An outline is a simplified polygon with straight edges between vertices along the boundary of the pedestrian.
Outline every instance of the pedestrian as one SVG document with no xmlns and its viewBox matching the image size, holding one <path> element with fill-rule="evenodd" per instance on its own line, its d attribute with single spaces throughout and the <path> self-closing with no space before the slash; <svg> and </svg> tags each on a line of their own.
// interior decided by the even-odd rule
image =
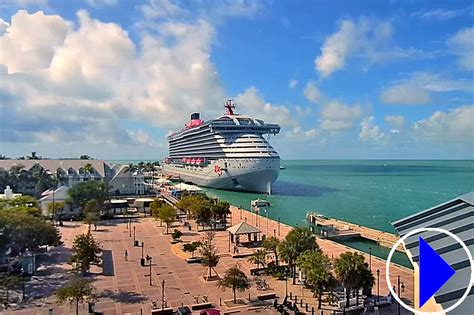
<svg viewBox="0 0 474 315">
<path fill-rule="evenodd" d="M 126 249 L 124 252 L 125 261 L 128 261 L 128 252 Z"/>
</svg>

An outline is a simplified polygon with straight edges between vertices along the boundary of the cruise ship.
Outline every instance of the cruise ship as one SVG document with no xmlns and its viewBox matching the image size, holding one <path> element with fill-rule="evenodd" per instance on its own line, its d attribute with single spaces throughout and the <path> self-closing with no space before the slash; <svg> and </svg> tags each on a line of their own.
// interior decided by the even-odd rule
<svg viewBox="0 0 474 315">
<path fill-rule="evenodd" d="M 169 156 L 163 162 L 163 173 L 200 186 L 229 190 L 260 192 L 271 194 L 273 184 L 279 175 L 280 167 L 280 159 L 279 155 L 266 138 L 276 135 L 280 132 L 280 125 L 267 123 L 262 120 L 235 113 L 235 104 L 229 99 L 225 104 L 226 114 L 216 119 L 205 121 L 201 120 L 199 112 L 191 114 L 191 119 L 182 130 L 168 136 L 169 148 Z"/>
</svg>

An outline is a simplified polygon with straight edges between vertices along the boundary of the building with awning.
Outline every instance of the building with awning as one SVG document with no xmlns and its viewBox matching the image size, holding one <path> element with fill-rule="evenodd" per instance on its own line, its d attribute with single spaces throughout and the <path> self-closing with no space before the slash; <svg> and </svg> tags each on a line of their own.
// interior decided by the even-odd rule
<svg viewBox="0 0 474 315">
<path fill-rule="evenodd" d="M 156 200 L 153 198 L 136 198 L 133 203 L 132 207 L 136 208 L 139 212 L 142 212 L 146 214 L 147 212 L 150 213 L 150 207 L 152 202 Z"/>
<path fill-rule="evenodd" d="M 229 242 L 234 242 L 238 244 L 242 242 L 241 237 L 247 235 L 247 241 L 250 242 L 254 241 L 254 242 L 258 241 L 258 235 L 262 232 L 257 228 L 251 225 L 246 222 L 241 222 L 228 228 L 227 230 L 229 233 Z"/>
<path fill-rule="evenodd" d="M 413 264 L 416 280 L 419 275 L 419 244 L 418 237 L 421 236 L 441 257 L 447 263 L 455 270 L 455 274 L 446 282 L 422 308 L 418 308 L 419 304 L 419 282 L 415 280 L 415 295 L 414 299 L 415 308 L 425 312 L 442 312 L 459 300 L 467 289 L 472 270 L 468 256 L 461 245 L 453 238 L 446 234 L 436 232 L 427 231 L 408 237 L 403 244 L 407 255 Z M 392 223 L 401 237 L 416 229 L 428 227 L 444 229 L 459 237 L 465 244 L 472 256 L 474 249 L 474 191 L 438 205 L 404 218 Z M 474 289 L 472 286 L 466 299 L 456 308 L 448 313 L 451 315 L 471 314 L 474 309 Z"/>
</svg>

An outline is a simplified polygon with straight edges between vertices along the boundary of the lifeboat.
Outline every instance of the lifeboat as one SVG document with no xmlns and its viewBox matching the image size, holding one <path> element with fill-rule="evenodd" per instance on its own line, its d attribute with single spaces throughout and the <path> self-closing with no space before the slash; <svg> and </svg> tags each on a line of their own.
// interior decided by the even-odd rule
<svg viewBox="0 0 474 315">
<path fill-rule="evenodd" d="M 195 159 L 191 159 L 193 160 L 190 160 L 190 164 L 196 164 L 196 160 Z"/>
</svg>

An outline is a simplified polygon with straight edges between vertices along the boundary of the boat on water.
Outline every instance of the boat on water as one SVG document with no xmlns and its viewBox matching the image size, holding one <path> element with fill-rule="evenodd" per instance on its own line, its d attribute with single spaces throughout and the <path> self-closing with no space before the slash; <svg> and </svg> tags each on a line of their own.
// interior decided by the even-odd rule
<svg viewBox="0 0 474 315">
<path fill-rule="evenodd" d="M 282 165 L 280 165 L 280 170 L 285 170 L 286 168 Z"/>
<path fill-rule="evenodd" d="M 219 189 L 254 192 L 263 192 L 271 194 L 272 186 L 278 177 L 280 169 L 280 158 L 278 153 L 269 143 L 270 136 L 278 135 L 281 127 L 277 124 L 267 123 L 262 120 L 234 113 L 235 105 L 230 99 L 225 104 L 226 113 L 218 118 L 206 121 L 200 120 L 200 113 L 192 113 L 190 122 L 181 130 L 168 136 L 169 150 L 169 157 L 165 158 L 162 165 L 164 173 L 169 176 L 178 177 L 184 181 L 197 185 Z"/>
</svg>

